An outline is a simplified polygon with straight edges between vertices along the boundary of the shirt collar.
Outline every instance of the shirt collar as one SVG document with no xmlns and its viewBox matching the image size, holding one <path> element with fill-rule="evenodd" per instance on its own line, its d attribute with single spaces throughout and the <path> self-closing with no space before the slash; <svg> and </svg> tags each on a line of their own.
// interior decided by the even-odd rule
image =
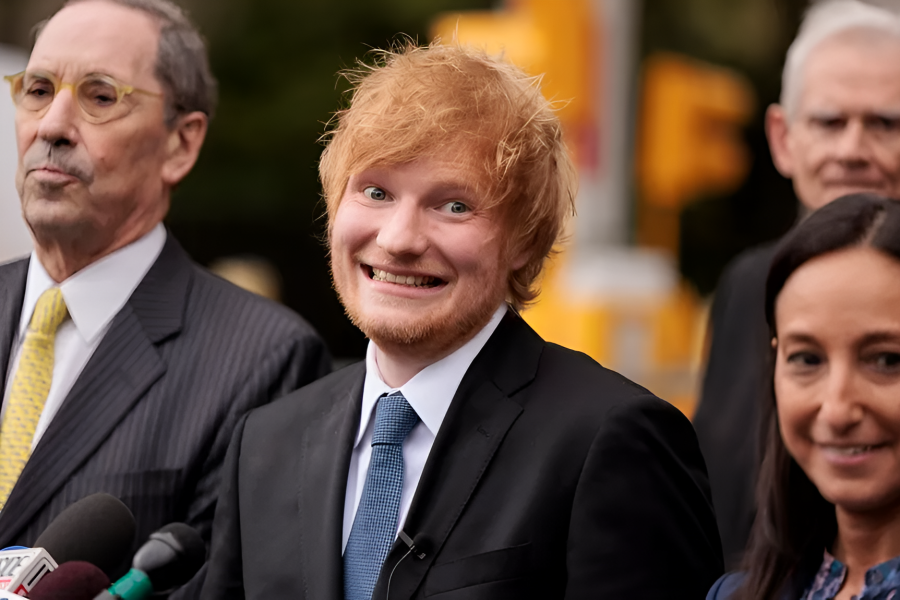
<svg viewBox="0 0 900 600">
<path fill-rule="evenodd" d="M 165 227 L 160 223 L 141 238 L 87 266 L 59 284 L 67 309 L 76 328 L 87 344 L 94 342 L 125 304 L 161 252 L 167 237 Z M 34 309 L 41 294 L 56 285 L 37 258 L 36 253 L 32 252 L 27 278 L 26 289 L 19 329 L 19 339 L 23 339 Z"/>
<path fill-rule="evenodd" d="M 400 388 L 391 388 L 382 379 L 377 364 L 377 346 L 370 340 L 367 350 L 366 361 L 366 373 L 362 401 L 360 427 L 354 444 L 354 448 L 360 444 L 378 400 L 382 396 L 399 390 L 407 400 L 432 435 L 436 436 L 452 400 L 463 377 L 473 361 L 496 329 L 508 309 L 504 302 L 495 312 L 484 328 L 465 344 L 449 355 L 422 370 Z"/>
</svg>

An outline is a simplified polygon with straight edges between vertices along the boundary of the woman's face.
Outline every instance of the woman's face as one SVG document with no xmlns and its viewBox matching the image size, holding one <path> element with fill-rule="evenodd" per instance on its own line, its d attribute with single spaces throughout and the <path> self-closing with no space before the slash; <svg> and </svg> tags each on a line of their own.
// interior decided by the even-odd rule
<svg viewBox="0 0 900 600">
<path fill-rule="evenodd" d="M 774 384 L 781 433 L 788 450 L 825 498 L 847 512 L 867 512 L 893 508 L 900 505 L 900 261 L 870 248 L 852 248 L 820 256 L 800 266 L 788 279 L 776 301 L 777 353 Z"/>
</svg>

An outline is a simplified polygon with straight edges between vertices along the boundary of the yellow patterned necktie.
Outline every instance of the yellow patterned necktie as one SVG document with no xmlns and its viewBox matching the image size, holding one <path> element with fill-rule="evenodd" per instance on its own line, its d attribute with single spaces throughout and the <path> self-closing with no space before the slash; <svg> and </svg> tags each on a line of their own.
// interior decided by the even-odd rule
<svg viewBox="0 0 900 600">
<path fill-rule="evenodd" d="M 11 390 L 0 427 L 0 509 L 4 506 L 30 455 L 34 434 L 51 386 L 54 363 L 54 345 L 57 330 L 68 314 L 60 288 L 51 288 L 40 295 L 24 339 L 18 367 L 12 381 Z"/>
</svg>

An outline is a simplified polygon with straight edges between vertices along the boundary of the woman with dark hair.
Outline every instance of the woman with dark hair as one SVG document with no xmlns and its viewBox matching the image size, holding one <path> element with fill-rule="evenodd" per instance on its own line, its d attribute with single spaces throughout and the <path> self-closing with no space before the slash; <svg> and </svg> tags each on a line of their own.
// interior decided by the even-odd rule
<svg viewBox="0 0 900 600">
<path fill-rule="evenodd" d="M 766 315 L 772 334 L 773 360 L 772 395 L 763 412 L 763 457 L 757 489 L 758 512 L 742 572 L 723 576 L 710 591 L 708 599 L 753 600 L 900 600 L 900 285 L 900 203 L 867 193 L 842 197 L 815 212 L 784 238 L 773 260 L 767 280 Z"/>
</svg>

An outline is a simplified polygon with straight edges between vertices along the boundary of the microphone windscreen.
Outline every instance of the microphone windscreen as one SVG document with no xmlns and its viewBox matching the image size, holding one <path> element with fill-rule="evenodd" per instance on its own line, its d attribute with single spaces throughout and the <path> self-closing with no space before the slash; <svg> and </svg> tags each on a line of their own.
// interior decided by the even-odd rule
<svg viewBox="0 0 900 600">
<path fill-rule="evenodd" d="M 35 547 L 44 548 L 58 564 L 74 561 L 84 561 L 96 566 L 110 578 L 121 572 L 124 558 L 130 554 L 135 535 L 136 524 L 131 511 L 118 498 L 102 492 L 90 495 L 69 506 L 56 517 L 35 542 Z"/>
<path fill-rule="evenodd" d="M 156 592 L 163 592 L 185 584 L 199 571 L 206 559 L 206 545 L 197 531 L 183 523 L 170 523 L 152 534 L 146 544 L 140 548 L 133 560 L 133 567 L 147 574 Z"/>
<path fill-rule="evenodd" d="M 91 600 L 98 594 L 110 586 L 110 579 L 97 567 L 92 564 L 81 561 L 71 561 L 59 565 L 57 569 L 45 575 L 29 593 L 28 597 L 32 600 Z"/>
</svg>

